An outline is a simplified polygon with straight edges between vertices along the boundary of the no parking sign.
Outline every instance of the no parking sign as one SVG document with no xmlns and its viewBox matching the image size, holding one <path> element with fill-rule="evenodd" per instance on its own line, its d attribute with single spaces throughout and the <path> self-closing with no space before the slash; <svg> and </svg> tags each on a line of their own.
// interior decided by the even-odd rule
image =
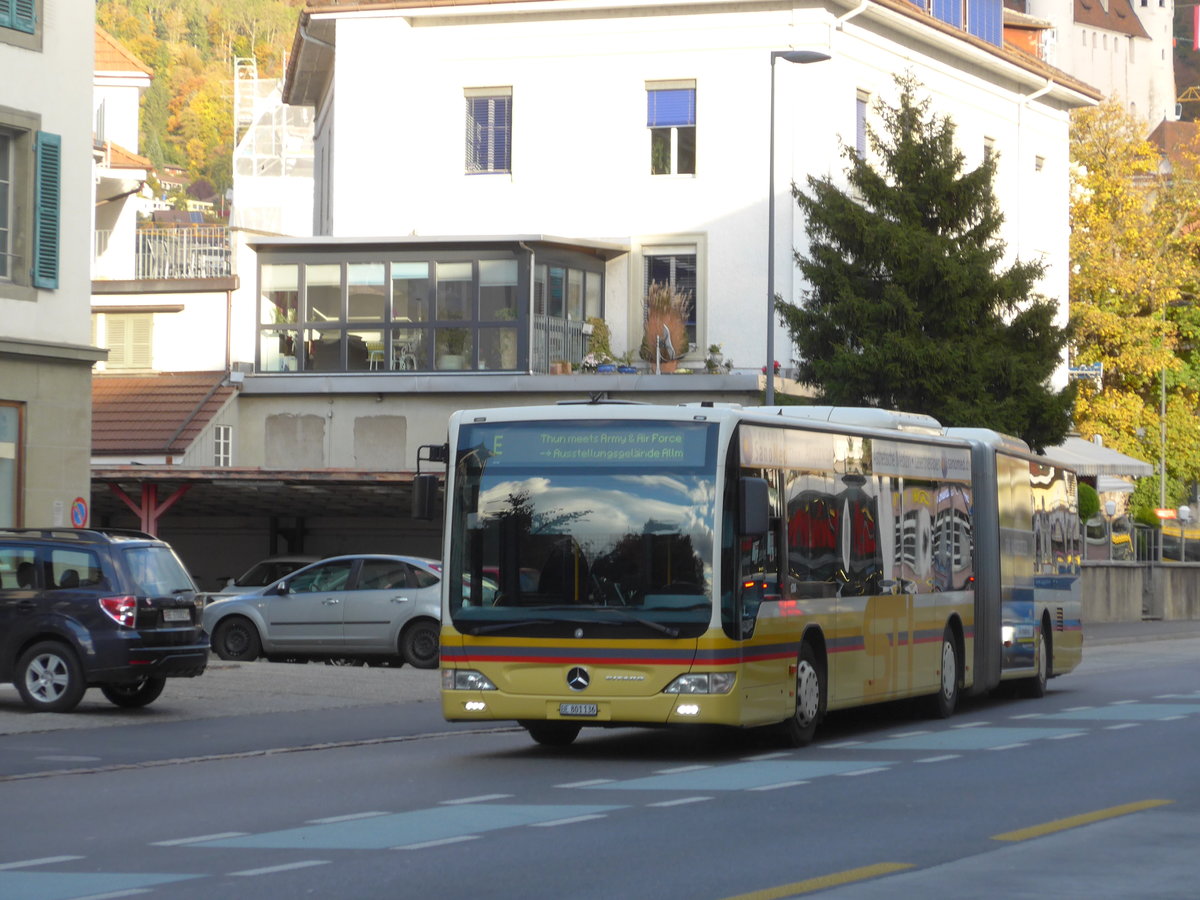
<svg viewBox="0 0 1200 900">
<path fill-rule="evenodd" d="M 82 497 L 78 497 L 73 500 L 70 512 L 72 527 L 81 528 L 86 525 L 88 518 L 88 505 L 86 500 Z"/>
</svg>

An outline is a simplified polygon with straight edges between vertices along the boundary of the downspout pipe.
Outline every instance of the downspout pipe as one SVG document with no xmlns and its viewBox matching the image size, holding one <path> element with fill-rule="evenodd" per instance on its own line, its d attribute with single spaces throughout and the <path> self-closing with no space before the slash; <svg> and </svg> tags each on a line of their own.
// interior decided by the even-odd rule
<svg viewBox="0 0 1200 900">
<path fill-rule="evenodd" d="M 302 21 L 299 25 L 298 30 L 301 37 L 304 40 L 332 50 L 337 50 L 335 45 L 313 36 L 307 30 L 307 23 Z"/>
<path fill-rule="evenodd" d="M 843 29 L 845 23 L 863 12 L 868 6 L 871 0 L 861 0 L 858 6 L 846 13 L 836 19 L 834 23 L 835 29 L 839 31 Z"/>
</svg>

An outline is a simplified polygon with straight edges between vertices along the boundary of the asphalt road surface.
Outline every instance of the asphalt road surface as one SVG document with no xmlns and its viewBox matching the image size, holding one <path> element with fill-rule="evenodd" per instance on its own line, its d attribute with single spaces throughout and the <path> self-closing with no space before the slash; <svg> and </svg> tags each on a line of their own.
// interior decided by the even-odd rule
<svg viewBox="0 0 1200 900">
<path fill-rule="evenodd" d="M 1132 635 L 1095 628 L 1084 663 L 1041 700 L 976 700 L 948 721 L 915 718 L 906 703 L 832 717 L 809 749 L 785 750 L 752 736 L 637 730 L 587 731 L 573 747 L 555 752 L 535 745 L 517 728 L 452 727 L 440 719 L 435 671 L 218 663 L 200 679 L 172 684 L 156 705 L 136 713 L 117 710 L 97 695 L 69 717 L 25 713 L 10 689 L 0 690 L 0 802 L 8 824 L 0 838 L 0 899 L 59 900 L 142 895 L 167 898 L 253 897 L 624 898 L 743 900 L 790 897 L 1189 898 L 1197 897 L 1200 784 L 1193 773 L 1200 736 L 1200 639 L 1195 630 L 1140 628 Z"/>
</svg>

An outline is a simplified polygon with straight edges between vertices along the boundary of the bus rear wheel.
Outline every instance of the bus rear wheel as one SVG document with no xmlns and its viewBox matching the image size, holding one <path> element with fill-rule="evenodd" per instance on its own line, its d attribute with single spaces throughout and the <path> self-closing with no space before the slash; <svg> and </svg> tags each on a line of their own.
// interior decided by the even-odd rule
<svg viewBox="0 0 1200 900">
<path fill-rule="evenodd" d="M 824 712 L 826 691 L 823 670 L 811 645 L 805 641 L 801 648 L 796 667 L 795 709 L 793 715 L 781 724 L 781 735 L 787 746 L 802 747 L 810 744 Z"/>
<path fill-rule="evenodd" d="M 958 658 L 958 646 L 952 629 L 948 625 L 944 631 L 942 642 L 939 690 L 929 699 L 928 710 L 930 716 L 936 718 L 949 718 L 954 712 L 957 705 L 961 680 L 961 668 Z"/>
<path fill-rule="evenodd" d="M 580 732 L 581 726 L 558 722 L 536 722 L 528 721 L 519 723 L 526 729 L 534 741 L 544 746 L 561 747 L 571 745 Z"/>
</svg>

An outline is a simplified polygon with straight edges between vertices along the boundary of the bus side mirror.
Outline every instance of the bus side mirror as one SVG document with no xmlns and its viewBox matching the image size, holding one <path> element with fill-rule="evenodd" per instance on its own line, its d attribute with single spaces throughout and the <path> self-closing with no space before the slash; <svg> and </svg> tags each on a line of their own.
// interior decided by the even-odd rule
<svg viewBox="0 0 1200 900">
<path fill-rule="evenodd" d="M 413 480 L 412 509 L 412 518 L 417 519 L 431 520 L 435 518 L 434 511 L 439 484 L 437 476 L 432 474 L 416 474 Z"/>
<path fill-rule="evenodd" d="M 743 536 L 764 536 L 770 531 L 769 514 L 770 508 L 768 482 L 763 478 L 747 477 L 739 480 L 739 534 Z"/>
</svg>

